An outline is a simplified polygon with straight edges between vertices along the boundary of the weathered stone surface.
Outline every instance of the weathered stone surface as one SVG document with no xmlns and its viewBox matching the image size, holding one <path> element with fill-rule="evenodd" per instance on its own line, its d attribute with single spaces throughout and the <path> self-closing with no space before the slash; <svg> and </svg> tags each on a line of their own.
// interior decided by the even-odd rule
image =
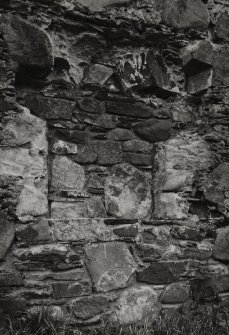
<svg viewBox="0 0 229 335">
<path fill-rule="evenodd" d="M 182 60 L 185 73 L 189 76 L 202 72 L 213 65 L 214 58 L 213 47 L 210 41 L 205 40 L 201 40 L 193 43 L 189 45 L 185 48 L 182 56 Z"/>
<path fill-rule="evenodd" d="M 35 224 L 31 224 L 24 226 L 21 227 L 16 230 L 16 236 L 17 240 L 22 242 L 24 243 L 35 244 L 43 242 L 46 242 L 51 240 L 50 228 L 47 220 L 41 220 L 41 221 Z"/>
<path fill-rule="evenodd" d="M 78 164 L 73 162 L 73 161 L 66 157 L 60 157 L 56 156 L 53 161 L 52 164 L 52 184 L 51 182 L 52 187 L 59 189 L 74 189 L 80 193 L 83 189 L 85 182 L 85 175 L 83 167 L 82 167 Z"/>
<path fill-rule="evenodd" d="M 1 144 L 6 145 L 14 146 L 18 146 L 28 144 L 32 146 L 36 144 L 40 147 L 38 148 L 41 149 L 42 142 L 42 138 L 46 129 L 46 123 L 42 120 L 33 115 L 30 114 L 28 109 L 24 108 L 23 111 L 14 115 L 8 120 L 3 123 L 3 127 L 0 133 Z"/>
<path fill-rule="evenodd" d="M 22 176 L 27 165 L 28 167 L 29 165 L 29 150 L 25 148 L 12 148 L 8 149 L 4 148 L 0 148 L 0 158 L 1 156 L 0 165 L 0 173 L 1 175 Z"/>
<path fill-rule="evenodd" d="M 110 308 L 111 310 L 111 304 L 116 298 L 116 294 L 112 293 L 111 293 L 104 295 L 100 294 L 94 295 L 87 297 L 82 297 L 77 299 L 73 302 L 69 304 L 70 310 L 77 319 L 84 320 L 88 320 L 93 318 L 97 316 L 98 315 L 109 312 L 111 313 Z"/>
<path fill-rule="evenodd" d="M 113 69 L 103 65 L 98 64 L 94 64 L 85 70 L 83 81 L 83 82 L 85 85 L 96 86 L 103 86 L 112 75 L 113 73 Z"/>
<path fill-rule="evenodd" d="M 98 154 L 97 163 L 100 165 L 111 165 L 119 163 L 122 161 L 122 147 L 120 143 L 113 141 L 107 141 L 105 142 L 101 142 L 99 145 L 98 150 Z"/>
<path fill-rule="evenodd" d="M 53 64 L 52 47 L 50 40 L 46 34 L 41 30 L 25 21 L 13 15 L 8 14 L 1 17 L 2 28 L 3 36 L 7 44 L 11 54 L 15 60 L 19 63 L 19 65 L 24 67 L 28 70 L 37 73 L 35 74 L 43 75 L 50 71 Z"/>
<path fill-rule="evenodd" d="M 106 104 L 107 112 L 110 113 L 118 115 L 128 116 L 132 117 L 141 118 L 143 119 L 151 117 L 153 113 L 152 108 L 146 106 L 142 104 L 132 103 L 134 104 L 129 103 L 125 103 L 116 101 L 106 101 Z"/>
<path fill-rule="evenodd" d="M 71 158 L 77 163 L 84 164 L 88 164 L 93 163 L 97 160 L 98 152 L 98 144 L 95 140 L 94 142 L 90 141 L 86 144 L 78 144 L 78 154 Z"/>
<path fill-rule="evenodd" d="M 225 162 L 217 166 L 209 175 L 210 180 L 215 184 L 213 185 L 218 187 L 216 188 L 223 191 L 228 191 L 229 189 L 229 163 Z"/>
<path fill-rule="evenodd" d="M 86 261 L 87 267 L 93 282 L 94 287 L 97 292 L 107 292 L 115 289 L 122 288 L 127 286 L 130 279 L 135 272 L 136 268 L 136 264 L 128 248 L 124 243 L 116 242 L 108 242 L 104 243 L 94 244 L 90 246 L 89 245 L 85 247 Z"/>
<path fill-rule="evenodd" d="M 0 260 L 4 260 L 9 249 L 14 239 L 15 232 L 14 225 L 12 221 L 7 220 L 7 217 L 2 213 L 0 213 Z"/>
<path fill-rule="evenodd" d="M 212 86 L 212 84 L 213 70 L 210 68 L 206 70 L 189 77 L 187 80 L 186 87 L 187 91 L 191 94 L 197 94 L 202 92 L 206 90 Z"/>
<path fill-rule="evenodd" d="M 0 287 L 19 287 L 24 285 L 23 277 L 21 273 L 13 271 L 9 272 L 6 272 L 0 273 Z"/>
<path fill-rule="evenodd" d="M 115 129 L 110 131 L 107 136 L 108 139 L 114 141 L 127 141 L 132 139 L 133 137 L 134 139 L 134 134 L 129 130 L 127 129 L 117 128 Z"/>
<path fill-rule="evenodd" d="M 25 99 L 26 108 L 27 106 L 32 112 L 34 114 L 42 118 L 47 119 L 59 119 L 70 120 L 75 106 L 75 102 L 73 101 L 62 99 L 45 97 L 41 96 L 27 96 Z"/>
<path fill-rule="evenodd" d="M 162 141 L 164 141 L 170 138 L 171 134 L 171 122 L 166 120 L 162 120 L 152 119 L 153 120 L 149 120 L 141 122 L 135 125 L 134 128 L 135 133 L 142 139 L 151 143 Z"/>
<path fill-rule="evenodd" d="M 103 194 L 104 192 L 104 179 L 100 177 L 97 173 L 91 173 L 88 181 L 87 188 L 88 186 L 88 191 L 92 193 L 99 194 Z"/>
<path fill-rule="evenodd" d="M 138 281 L 150 284 L 169 284 L 175 282 L 178 278 L 178 277 L 186 272 L 185 265 L 185 263 L 181 262 L 176 263 L 174 262 L 152 262 L 149 267 L 144 269 L 143 271 L 138 273 L 137 278 Z"/>
<path fill-rule="evenodd" d="M 223 293 L 229 290 L 229 280 L 228 275 L 225 275 L 221 276 L 214 276 L 206 278 L 196 278 L 190 281 L 191 286 L 192 294 L 195 299 L 201 299 L 208 298 L 212 296 L 214 296 L 219 293 Z"/>
<path fill-rule="evenodd" d="M 187 218 L 189 209 L 189 205 L 179 194 L 175 193 L 165 192 L 167 193 L 156 193 L 155 196 L 155 208 L 154 215 L 158 218 L 163 219 L 161 218 L 178 219 L 183 219 Z"/>
<path fill-rule="evenodd" d="M 224 45 L 218 47 L 215 52 L 213 74 L 213 85 L 218 86 L 224 85 L 228 85 L 229 83 L 229 65 L 227 61 L 227 60 L 229 56 L 229 49 L 228 45 Z"/>
<path fill-rule="evenodd" d="M 158 316 L 160 308 L 158 301 L 158 295 L 156 291 L 152 287 L 143 285 L 136 285 L 123 291 L 115 304 L 114 311 L 115 311 L 112 319 L 116 322 L 123 325 L 132 324 L 139 322 L 149 317 L 152 319 L 154 319 Z"/>
<path fill-rule="evenodd" d="M 133 165 L 135 165 L 148 166 L 152 164 L 152 156 L 150 155 L 139 153 L 132 153 L 128 152 L 124 154 L 124 159 L 129 163 Z"/>
<path fill-rule="evenodd" d="M 64 155 L 69 154 L 77 154 L 78 152 L 78 146 L 76 144 L 67 142 L 66 141 L 58 140 L 56 139 L 52 146 L 52 147 L 51 151 L 56 154 Z"/>
<path fill-rule="evenodd" d="M 16 213 L 18 217 L 21 217 L 29 215 L 32 216 L 36 216 L 46 214 L 48 211 L 47 186 L 46 180 L 41 180 L 43 179 L 41 176 L 40 180 L 41 186 L 35 184 L 36 182 L 37 181 L 32 178 L 28 178 L 26 183 L 20 195 L 19 200 L 19 204 L 18 202 Z"/>
<path fill-rule="evenodd" d="M 82 219 L 77 219 L 57 220 L 53 219 L 53 235 L 56 240 L 65 242 L 74 241 L 95 241 L 93 242 L 102 241 L 109 241 L 115 239 L 114 235 L 111 229 L 105 225 L 102 219 L 80 218 Z"/>
<path fill-rule="evenodd" d="M 71 264 L 70 263 L 68 258 L 67 260 L 67 255 L 69 251 L 69 247 L 65 245 L 59 244 L 50 244 L 44 245 L 32 246 L 28 248 L 22 248 L 14 250 L 14 256 L 18 259 L 14 263 L 17 269 L 29 271 L 33 270 L 38 271 L 38 270 L 51 269 L 56 271 L 59 270 L 63 270 L 71 268 Z M 74 267 L 78 264 L 75 262 Z"/>
<path fill-rule="evenodd" d="M 108 129 L 113 129 L 117 126 L 118 122 L 118 117 L 115 115 L 111 115 L 103 113 L 101 114 L 96 114 L 88 113 L 80 111 L 80 112 L 75 113 L 75 116 L 77 120 L 86 124 L 94 126 L 101 128 Z"/>
<path fill-rule="evenodd" d="M 201 233 L 200 229 L 196 228 L 192 228 L 183 226 L 179 227 L 173 227 L 170 232 L 172 237 L 176 239 L 187 240 L 200 241 L 204 238 L 204 234 L 201 234 Z"/>
<path fill-rule="evenodd" d="M 224 228 L 219 231 L 219 232 L 216 239 L 213 251 L 213 254 L 214 258 L 224 261 L 228 261 L 229 259 L 229 228 Z"/>
<path fill-rule="evenodd" d="M 52 294 L 53 298 L 57 299 L 64 298 L 70 298 L 77 297 L 83 295 L 92 293 L 88 290 L 85 291 L 83 286 L 78 282 L 63 283 L 59 282 L 60 283 L 56 283 L 52 284 Z"/>
<path fill-rule="evenodd" d="M 106 214 L 104 206 L 102 201 L 100 197 L 95 197 L 85 201 L 71 202 L 52 202 L 51 207 L 51 215 L 53 219 L 74 219 L 83 218 L 95 218 L 99 217 L 102 218 L 106 217 Z"/>
<path fill-rule="evenodd" d="M 93 12 L 101 11 L 107 7 L 114 5 L 118 5 L 125 4 L 131 1 L 129 0 L 91 0 L 93 1 L 87 0 L 76 0 L 82 5 L 87 7 Z"/>
<path fill-rule="evenodd" d="M 177 0 L 166 0 L 164 5 L 162 17 L 163 20 L 166 24 L 178 29 L 190 29 L 188 28 L 197 29 L 207 29 L 210 19 L 208 11 L 206 5 L 200 0 L 186 0 L 181 2 Z"/>
<path fill-rule="evenodd" d="M 219 12 L 215 26 L 214 32 L 215 36 L 219 39 L 222 39 L 226 41 L 229 41 L 229 34 L 228 30 L 229 26 L 229 16 L 227 12 L 225 11 L 220 13 Z"/>
<path fill-rule="evenodd" d="M 160 297 L 160 300 L 161 302 L 166 304 L 181 303 L 185 301 L 189 298 L 190 294 L 190 289 L 188 285 L 183 283 L 178 283 L 180 282 L 171 284 L 165 288 Z"/>
<path fill-rule="evenodd" d="M 88 142 L 90 138 L 89 134 L 87 132 L 83 131 L 74 130 L 62 129 L 58 129 L 56 132 L 56 136 L 61 139 L 68 142 L 72 142 L 78 144 L 84 144 Z"/>
<path fill-rule="evenodd" d="M 92 98 L 86 97 L 77 100 L 80 108 L 84 111 L 86 112 L 93 113 L 98 113 L 96 114 L 104 113 L 106 110 L 105 102 L 94 99 Z"/>
<path fill-rule="evenodd" d="M 137 236 L 138 232 L 138 227 L 135 225 L 128 225 L 124 226 L 120 226 L 116 228 L 113 229 L 114 234 L 115 234 L 120 237 L 125 238 L 127 237 L 134 238 Z"/>
<path fill-rule="evenodd" d="M 119 218 L 130 219 L 136 218 L 141 219 L 146 218 L 150 215 L 151 211 L 152 202 L 151 195 L 151 188 L 149 183 L 145 176 L 137 169 L 127 163 L 123 163 L 115 166 L 111 169 L 110 176 L 106 178 L 105 187 L 105 205 L 108 213 L 114 216 Z"/>
<path fill-rule="evenodd" d="M 147 154 L 152 154 L 153 148 L 153 144 L 149 143 L 148 142 L 136 139 L 134 139 L 132 140 L 126 141 L 123 145 L 123 150 L 129 152 L 137 152 Z"/>
<path fill-rule="evenodd" d="M 5 296 L 0 298 L 0 314 L 11 315 L 17 314 L 23 312 L 25 312 L 27 305 L 26 299 L 13 296 Z"/>
</svg>

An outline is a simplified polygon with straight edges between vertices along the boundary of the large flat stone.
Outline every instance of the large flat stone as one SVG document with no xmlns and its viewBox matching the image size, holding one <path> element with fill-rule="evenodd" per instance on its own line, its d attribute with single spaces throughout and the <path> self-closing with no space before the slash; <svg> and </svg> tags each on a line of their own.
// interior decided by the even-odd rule
<svg viewBox="0 0 229 335">
<path fill-rule="evenodd" d="M 105 243 L 101 243 L 89 245 L 85 247 L 86 261 L 87 267 L 93 282 L 94 288 L 97 292 L 106 292 L 120 288 L 128 287 L 128 282 L 132 276 L 135 272 L 136 268 L 136 264 L 128 248 L 124 243 L 116 242 L 109 242 Z"/>
<path fill-rule="evenodd" d="M 112 114 L 124 116 L 134 117 L 139 118 L 146 119 L 152 116 L 153 114 L 153 109 L 142 104 L 134 103 L 125 103 L 117 101 L 106 101 L 106 104 L 107 112 Z"/>
<path fill-rule="evenodd" d="M 108 213 L 114 216 L 119 218 L 130 219 L 136 218 L 141 219 L 145 218 L 149 216 L 151 212 L 152 201 L 151 194 L 151 188 L 149 183 L 145 176 L 137 169 L 131 165 L 127 163 L 123 163 L 115 166 L 111 169 L 110 176 L 107 177 L 105 184 L 105 205 Z"/>
<path fill-rule="evenodd" d="M 114 305 L 114 313 L 112 316 L 112 320 L 122 325 L 134 324 L 145 320 L 148 316 L 151 320 L 157 318 L 160 308 L 158 301 L 158 295 L 154 288 L 146 285 L 135 285 L 135 286 L 128 288 L 122 292 L 116 303 Z"/>
<path fill-rule="evenodd" d="M 10 247 L 13 242 L 15 234 L 15 230 L 14 225 L 12 221 L 7 220 L 7 218 L 4 214 L 0 213 L 0 260 L 4 260 Z"/>
<path fill-rule="evenodd" d="M 111 165 L 119 163 L 122 161 L 122 147 L 120 143 L 113 141 L 106 141 L 100 143 L 98 149 L 98 154 L 97 163 L 100 165 Z"/>
<path fill-rule="evenodd" d="M 217 38 L 223 40 L 228 41 L 229 39 L 229 16 L 227 12 L 226 11 L 222 11 L 224 12 L 219 13 L 215 26 L 214 33 Z"/>
<path fill-rule="evenodd" d="M 83 189 L 85 182 L 85 175 L 83 167 L 64 156 L 59 157 L 57 156 L 53 159 L 52 166 L 52 180 L 51 184 L 53 188 L 58 189 L 74 189 L 80 193 Z"/>
</svg>

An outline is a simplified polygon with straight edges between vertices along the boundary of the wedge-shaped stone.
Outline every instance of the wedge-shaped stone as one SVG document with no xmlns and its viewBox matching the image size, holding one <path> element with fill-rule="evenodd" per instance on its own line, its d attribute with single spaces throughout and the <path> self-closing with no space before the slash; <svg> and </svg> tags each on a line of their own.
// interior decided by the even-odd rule
<svg viewBox="0 0 229 335">
<path fill-rule="evenodd" d="M 92 279 L 93 284 L 94 288 L 97 292 L 106 292 L 120 288 L 128 287 L 128 282 L 132 276 L 135 272 L 136 268 L 136 264 L 128 248 L 124 243 L 118 242 L 108 242 L 106 243 L 101 243 L 89 245 L 85 247 L 86 262 L 88 270 Z"/>
</svg>

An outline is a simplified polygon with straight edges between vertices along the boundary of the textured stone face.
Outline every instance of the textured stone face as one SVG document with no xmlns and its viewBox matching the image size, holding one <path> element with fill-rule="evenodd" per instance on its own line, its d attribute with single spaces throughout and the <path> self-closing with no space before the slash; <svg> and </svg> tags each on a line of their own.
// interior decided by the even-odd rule
<svg viewBox="0 0 229 335">
<path fill-rule="evenodd" d="M 169 121 L 163 120 L 157 120 L 156 119 L 152 120 L 144 121 L 136 125 L 134 128 L 135 133 L 142 139 L 151 143 L 162 141 L 164 141 L 170 138 L 171 132 L 171 124 Z"/>
<path fill-rule="evenodd" d="M 197 29 L 207 29 L 209 22 L 209 14 L 206 5 L 205 6 L 201 0 L 187 0 L 183 1 L 175 0 L 166 0 L 165 3 L 162 17 L 165 23 L 175 28 L 180 29 L 194 28 Z"/>
<path fill-rule="evenodd" d="M 228 261 L 229 259 L 229 228 L 224 228 L 219 231 L 219 232 L 216 239 L 213 251 L 213 254 L 214 258 L 224 261 Z"/>
<path fill-rule="evenodd" d="M 149 183 L 145 176 L 137 169 L 129 164 L 125 163 L 123 164 L 117 165 L 112 168 L 110 176 L 107 179 L 105 185 L 105 205 L 108 212 L 112 215 L 116 217 L 128 219 L 137 218 L 142 219 L 148 217 L 150 214 L 152 202 L 151 201 L 151 188 Z"/>
<path fill-rule="evenodd" d="M 222 39 L 228 41 L 229 39 L 228 26 L 229 28 L 229 16 L 227 12 L 226 11 L 221 13 L 220 14 L 217 18 L 217 19 L 214 32 L 216 37 L 219 39 Z"/>
<path fill-rule="evenodd" d="M 1 19 L 3 36 L 6 41 L 12 56 L 20 65 L 25 67 L 33 71 L 38 72 L 41 70 L 45 72 L 50 71 L 53 63 L 52 50 L 51 42 L 46 34 L 41 30 L 25 21 L 18 18 L 12 15 L 4 15 Z"/>
<path fill-rule="evenodd" d="M 78 192 L 80 193 L 83 189 L 85 181 L 85 176 L 83 167 L 64 156 L 60 157 L 57 156 L 53 161 L 52 164 L 52 185 L 54 188 L 61 189 L 74 189 Z"/>
<path fill-rule="evenodd" d="M 88 7 L 91 11 L 95 12 L 100 11 L 107 7 L 108 6 L 124 4 L 130 2 L 130 0 L 91 0 L 77 0 L 78 2 L 84 6 Z"/>
<path fill-rule="evenodd" d="M 187 284 L 179 283 L 173 283 L 166 287 L 161 296 L 160 297 L 161 302 L 164 303 L 168 304 L 177 303 L 181 303 L 185 301 L 189 298 L 190 292 L 189 286 Z"/>
<path fill-rule="evenodd" d="M 15 231 L 13 222 L 7 220 L 6 216 L 4 214 L 0 214 L 0 260 L 4 260 L 5 257 L 14 239 Z"/>
<path fill-rule="evenodd" d="M 159 310 L 159 306 L 157 293 L 152 287 L 148 286 L 140 285 L 136 285 L 122 292 L 120 296 L 115 305 L 115 312 L 113 317 L 114 321 L 118 322 L 120 324 L 124 325 L 129 324 L 133 324 L 140 321 L 145 319 L 148 317 L 154 319 L 158 316 Z"/>
<path fill-rule="evenodd" d="M 94 244 L 90 246 L 86 246 L 85 249 L 87 265 L 88 270 L 92 279 L 94 287 L 97 292 L 107 292 L 115 289 L 127 287 L 128 282 L 134 273 L 136 269 L 136 264 L 130 252 L 125 244 L 118 242 L 109 242 L 105 243 Z"/>
</svg>

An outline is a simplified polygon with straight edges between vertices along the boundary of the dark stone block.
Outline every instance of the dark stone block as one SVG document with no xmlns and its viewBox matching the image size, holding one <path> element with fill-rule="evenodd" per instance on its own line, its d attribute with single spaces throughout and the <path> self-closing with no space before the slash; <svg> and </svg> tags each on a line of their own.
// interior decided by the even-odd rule
<svg viewBox="0 0 229 335">
<path fill-rule="evenodd" d="M 15 234 L 15 230 L 13 222 L 8 220 L 6 216 L 2 213 L 0 213 L 0 260 L 4 260 L 8 251 L 10 247 L 13 242 Z"/>
<path fill-rule="evenodd" d="M 105 219 L 104 222 L 105 224 L 110 225 L 128 225 L 137 223 L 139 221 L 136 219 Z"/>
<path fill-rule="evenodd" d="M 121 162 L 123 158 L 122 157 L 122 147 L 120 143 L 113 141 L 106 141 L 104 142 L 100 142 L 99 145 L 98 152 L 98 156 L 97 163 L 100 165 L 111 165 L 116 164 Z"/>
<path fill-rule="evenodd" d="M 27 304 L 26 300 L 24 298 L 20 298 L 14 297 L 6 296 L 0 298 L 0 314 L 11 315 L 19 314 L 25 311 Z"/>
<path fill-rule="evenodd" d="M 145 283 L 158 285 L 161 284 L 168 284 L 178 280 L 179 276 L 185 273 L 186 269 L 185 268 L 185 264 L 182 262 L 177 263 L 171 262 L 166 262 L 160 263 L 154 262 L 150 264 L 150 266 L 137 274 L 137 279 L 139 282 L 143 282 Z"/>
<path fill-rule="evenodd" d="M 60 119 L 69 120 L 72 118 L 72 114 L 75 107 L 75 102 L 70 100 L 61 99 L 55 98 L 51 98 L 40 96 L 26 96 L 25 101 L 25 105 L 30 109 L 32 113 L 42 118 L 47 119 Z"/>
<path fill-rule="evenodd" d="M 15 272 L 8 272 L 0 273 L 0 287 L 12 287 L 23 286 L 24 284 L 23 278 L 21 274 L 22 273 L 17 272 L 13 271 Z"/>
<path fill-rule="evenodd" d="M 56 137 L 69 142 L 73 142 L 77 144 L 84 144 L 88 142 L 90 138 L 89 134 L 87 132 L 83 131 L 72 130 L 62 129 L 57 129 L 55 133 Z"/>
<path fill-rule="evenodd" d="M 77 297 L 81 295 L 82 293 L 82 288 L 80 284 L 78 283 L 74 283 L 70 282 L 72 283 L 55 283 L 52 285 L 53 291 L 53 298 L 57 299 L 64 298 L 68 298 Z"/>
<path fill-rule="evenodd" d="M 225 11 L 223 12 L 221 12 L 217 18 L 216 24 L 215 26 L 214 33 L 216 38 L 221 39 L 227 41 L 229 41 L 229 14 Z"/>
<path fill-rule="evenodd" d="M 148 166 L 152 164 L 152 156 L 150 155 L 138 153 L 131 153 L 129 152 L 124 154 L 124 159 L 131 164 L 134 165 Z"/>
<path fill-rule="evenodd" d="M 107 101 L 106 104 L 107 108 L 107 112 L 113 114 L 125 116 L 127 116 L 139 118 L 146 119 L 151 117 L 153 112 L 152 111 L 152 107 L 148 107 L 141 104 L 136 103 L 134 104 L 126 103 L 115 101 Z"/>
<path fill-rule="evenodd" d="M 166 120 L 162 120 L 152 119 L 151 120 L 143 121 L 135 125 L 134 128 L 135 133 L 142 139 L 151 143 L 162 141 L 164 141 L 170 138 L 171 134 L 171 122 Z"/>
</svg>

